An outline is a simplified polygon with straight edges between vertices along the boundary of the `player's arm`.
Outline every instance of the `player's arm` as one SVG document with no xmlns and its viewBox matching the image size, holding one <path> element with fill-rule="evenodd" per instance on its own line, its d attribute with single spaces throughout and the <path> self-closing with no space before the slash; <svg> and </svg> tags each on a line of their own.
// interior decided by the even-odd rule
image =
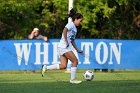
<svg viewBox="0 0 140 93">
<path fill-rule="evenodd" d="M 71 42 L 73 46 L 76 50 L 78 53 L 83 53 L 83 51 L 78 49 L 74 40 L 74 38 Z"/>
<path fill-rule="evenodd" d="M 67 33 L 68 29 L 65 27 L 63 31 L 64 38 L 66 42 L 66 48 L 69 46 L 67 38 Z"/>
<path fill-rule="evenodd" d="M 48 38 L 47 37 L 40 34 L 38 37 L 38 39 L 46 41 L 48 41 Z"/>
<path fill-rule="evenodd" d="M 35 31 L 32 31 L 30 35 L 28 37 L 29 39 L 33 39 Z"/>
</svg>

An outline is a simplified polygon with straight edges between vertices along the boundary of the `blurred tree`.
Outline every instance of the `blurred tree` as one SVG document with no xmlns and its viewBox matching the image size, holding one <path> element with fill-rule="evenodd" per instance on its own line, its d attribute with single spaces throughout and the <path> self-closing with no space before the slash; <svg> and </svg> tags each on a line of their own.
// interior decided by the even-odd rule
<svg viewBox="0 0 140 93">
<path fill-rule="evenodd" d="M 39 6 L 41 6 L 38 4 L 42 2 L 39 0 L 27 0 L 29 1 L 21 0 L 0 0 L 0 29 L 1 27 L 0 32 L 0 38 L 3 39 L 22 39 L 26 37 L 29 30 L 32 30 L 33 26 L 36 26 L 37 22 L 36 24 L 36 20 L 39 16 L 36 14 L 36 10 L 37 11 Z"/>
<path fill-rule="evenodd" d="M 107 1 L 108 0 L 93 0 L 95 1 L 90 0 L 86 1 L 87 0 L 81 0 L 79 1 L 75 1 L 75 6 L 78 11 L 83 14 L 84 18 L 82 28 L 83 28 L 81 32 L 82 32 L 83 36 L 81 37 L 88 38 L 103 38 L 103 35 L 101 35 L 105 32 L 102 30 L 106 30 L 107 19 L 108 20 L 110 15 L 115 11 L 115 7 L 110 8 L 109 6 L 108 8 Z"/>
<path fill-rule="evenodd" d="M 33 28 L 38 27 L 43 35 L 47 35 L 51 38 L 60 38 L 62 31 L 64 27 L 68 21 L 67 22 L 68 15 L 67 17 L 68 11 L 68 0 L 15 0 L 0 0 L 0 39 L 25 39 Z M 140 20 L 140 1 L 138 0 L 74 0 L 74 8 L 80 13 L 84 16 L 83 22 L 81 27 L 78 27 L 78 32 L 77 37 L 80 38 L 98 38 L 119 39 L 140 39 L 140 26 L 139 28 Z"/>
<path fill-rule="evenodd" d="M 138 16 L 139 14 L 140 16 L 140 10 L 139 12 L 140 5 L 140 1 L 138 0 L 109 0 L 110 3 L 113 3 L 113 7 L 117 7 L 116 8 L 115 12 L 110 15 L 109 22 L 109 26 L 108 26 L 110 31 L 112 31 L 113 37 L 113 38 L 124 39 L 140 39 L 140 28 L 137 27 L 134 23 L 134 18 Z M 112 5 L 108 3 L 108 6 Z"/>
<path fill-rule="evenodd" d="M 43 31 L 47 31 L 47 35 L 48 34 L 50 38 L 60 38 L 62 31 L 64 27 L 67 22 L 68 6 L 68 0 L 43 0 L 42 6 L 42 10 L 41 15 L 42 13 L 42 18 L 40 20 L 40 26 L 44 28 Z"/>
</svg>

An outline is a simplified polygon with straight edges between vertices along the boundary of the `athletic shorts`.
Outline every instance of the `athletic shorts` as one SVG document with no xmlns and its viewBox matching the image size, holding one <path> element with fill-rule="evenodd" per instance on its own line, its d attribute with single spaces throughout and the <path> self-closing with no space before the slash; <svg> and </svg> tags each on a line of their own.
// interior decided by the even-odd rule
<svg viewBox="0 0 140 93">
<path fill-rule="evenodd" d="M 73 48 L 71 47 L 66 48 L 62 48 L 58 47 L 58 53 L 59 55 L 63 55 L 68 52 L 71 51 L 72 51 Z"/>
</svg>

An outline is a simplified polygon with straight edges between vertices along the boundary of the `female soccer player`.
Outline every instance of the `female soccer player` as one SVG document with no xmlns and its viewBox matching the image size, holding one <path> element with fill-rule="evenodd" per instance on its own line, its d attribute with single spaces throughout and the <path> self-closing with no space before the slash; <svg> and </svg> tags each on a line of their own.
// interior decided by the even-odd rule
<svg viewBox="0 0 140 93">
<path fill-rule="evenodd" d="M 73 11 L 75 9 L 71 9 L 73 10 L 70 10 L 70 17 L 72 18 L 72 22 L 68 23 L 63 30 L 61 39 L 58 46 L 58 52 L 60 56 L 60 60 L 61 64 L 56 64 L 48 66 L 44 65 L 42 67 L 42 77 L 43 77 L 46 70 L 57 69 L 66 69 L 68 61 L 69 59 L 72 63 L 71 72 L 71 76 L 70 83 L 72 83 L 77 84 L 82 82 L 83 81 L 77 80 L 76 79 L 76 72 L 78 63 L 78 59 L 77 58 L 73 52 L 72 50 L 73 48 L 74 47 L 78 53 L 83 53 L 83 51 L 78 49 L 75 43 L 75 41 L 74 41 L 76 36 L 77 30 L 76 26 L 82 25 L 81 24 L 83 17 L 80 13 L 75 13 L 77 12 Z"/>
</svg>

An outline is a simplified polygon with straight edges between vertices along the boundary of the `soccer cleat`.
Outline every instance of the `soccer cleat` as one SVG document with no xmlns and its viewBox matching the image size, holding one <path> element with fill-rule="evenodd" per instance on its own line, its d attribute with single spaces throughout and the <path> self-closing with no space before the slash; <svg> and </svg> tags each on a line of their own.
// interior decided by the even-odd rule
<svg viewBox="0 0 140 93">
<path fill-rule="evenodd" d="M 70 83 L 74 84 L 78 84 L 82 82 L 83 81 L 77 80 L 70 80 Z"/>
<path fill-rule="evenodd" d="M 46 65 L 42 65 L 42 69 L 41 74 L 43 78 L 46 70 Z"/>
</svg>

